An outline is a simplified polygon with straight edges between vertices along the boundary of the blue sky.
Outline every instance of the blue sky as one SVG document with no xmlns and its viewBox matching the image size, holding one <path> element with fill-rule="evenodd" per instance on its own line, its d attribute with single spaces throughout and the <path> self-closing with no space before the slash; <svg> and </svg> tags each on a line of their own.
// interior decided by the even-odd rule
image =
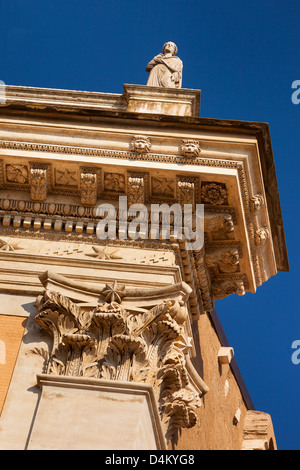
<svg viewBox="0 0 300 470">
<path fill-rule="evenodd" d="M 148 61 L 161 50 L 163 43 L 170 40 L 178 45 L 178 54 L 184 63 L 182 87 L 202 90 L 201 117 L 269 122 L 291 271 L 287 273 L 281 272 L 258 289 L 256 294 L 247 294 L 243 297 L 233 296 L 217 303 L 216 308 L 230 343 L 235 351 L 236 359 L 256 409 L 271 413 L 279 449 L 300 449 L 300 415 L 299 410 L 300 366 L 292 363 L 292 342 L 300 339 L 298 284 L 299 277 L 298 218 L 300 155 L 300 106 L 292 103 L 292 81 L 300 80 L 299 59 L 299 33 L 300 0 L 209 0 L 175 0 L 168 2 L 153 0 L 109 0 L 65 0 L 46 2 L 34 0 L 13 0 L 9 2 L 0 0 L 0 77 L 6 84 L 117 93 L 122 93 L 123 83 L 146 84 L 147 78 L 145 67 Z"/>
</svg>

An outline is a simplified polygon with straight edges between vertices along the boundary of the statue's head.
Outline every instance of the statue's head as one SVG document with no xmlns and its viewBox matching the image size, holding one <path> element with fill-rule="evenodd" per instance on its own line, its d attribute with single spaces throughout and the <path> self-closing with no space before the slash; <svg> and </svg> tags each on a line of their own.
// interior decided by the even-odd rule
<svg viewBox="0 0 300 470">
<path fill-rule="evenodd" d="M 164 55 L 166 52 L 170 52 L 173 56 L 174 55 L 177 53 L 178 49 L 175 43 L 170 41 L 168 41 L 163 45 L 163 49 L 162 50 Z"/>
</svg>

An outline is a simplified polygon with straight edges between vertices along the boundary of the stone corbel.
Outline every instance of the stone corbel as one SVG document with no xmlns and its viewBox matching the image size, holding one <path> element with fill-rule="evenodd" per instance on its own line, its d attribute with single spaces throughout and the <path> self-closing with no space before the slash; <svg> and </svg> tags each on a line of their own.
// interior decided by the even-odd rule
<svg viewBox="0 0 300 470">
<path fill-rule="evenodd" d="M 224 231 L 224 233 L 229 233 L 233 231 L 234 229 L 234 224 L 233 219 L 231 214 L 229 214 L 223 213 L 225 214 L 218 213 L 216 214 L 205 211 L 204 227 L 204 231 L 207 232 L 212 232 L 220 230 Z"/>
<path fill-rule="evenodd" d="M 212 251 L 207 252 L 205 258 L 206 264 L 208 268 L 212 268 L 217 274 L 222 273 L 234 273 L 240 270 L 239 263 L 239 250 L 236 248 L 224 248 L 220 249 L 216 249 L 213 253 Z"/>
<path fill-rule="evenodd" d="M 135 135 L 132 139 L 130 143 L 130 150 L 138 154 L 144 154 L 149 152 L 151 147 L 151 141 L 148 137 L 140 135 Z"/>
<path fill-rule="evenodd" d="M 189 178 L 178 178 L 177 183 L 177 197 L 178 201 L 181 206 L 184 206 L 184 204 L 191 204 L 194 208 L 195 202 L 195 183 L 193 179 Z"/>
<path fill-rule="evenodd" d="M 32 164 L 30 170 L 30 188 L 31 200 L 37 202 L 43 202 L 46 200 L 48 187 L 48 165 L 40 165 Z"/>
<path fill-rule="evenodd" d="M 233 278 L 225 276 L 225 277 L 220 279 L 214 280 L 212 287 L 212 294 L 215 299 L 221 299 L 229 295 L 233 294 L 237 294 L 241 296 L 245 295 L 246 291 L 245 280 L 237 278 Z"/>
<path fill-rule="evenodd" d="M 97 202 L 98 182 L 98 175 L 97 170 L 91 169 L 82 169 L 80 179 L 80 184 L 81 204 L 84 206 L 95 206 Z"/>
<path fill-rule="evenodd" d="M 144 175 L 142 175 L 138 173 L 130 173 L 128 174 L 127 185 L 127 189 L 128 207 L 129 207 L 134 204 L 144 204 L 145 202 L 145 184 Z"/>
</svg>

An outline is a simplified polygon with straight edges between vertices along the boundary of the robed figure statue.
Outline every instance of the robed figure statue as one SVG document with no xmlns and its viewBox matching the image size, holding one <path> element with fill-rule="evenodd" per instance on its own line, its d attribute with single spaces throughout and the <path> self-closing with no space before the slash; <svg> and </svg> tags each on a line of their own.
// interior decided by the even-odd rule
<svg viewBox="0 0 300 470">
<path fill-rule="evenodd" d="M 183 66 L 182 62 L 179 57 L 176 56 L 177 50 L 177 46 L 172 42 L 166 42 L 163 47 L 163 53 L 156 56 L 149 62 L 146 68 L 146 72 L 150 72 L 147 83 L 148 86 L 164 87 L 175 88 L 181 88 L 182 80 L 182 70 Z"/>
</svg>

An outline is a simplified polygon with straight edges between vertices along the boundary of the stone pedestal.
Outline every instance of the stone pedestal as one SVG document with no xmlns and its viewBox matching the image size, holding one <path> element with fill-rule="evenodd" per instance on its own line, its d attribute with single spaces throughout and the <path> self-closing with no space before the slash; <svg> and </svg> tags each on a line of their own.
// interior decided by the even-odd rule
<svg viewBox="0 0 300 470">
<path fill-rule="evenodd" d="M 152 386 L 146 384 L 142 384 L 86 378 L 38 375 L 38 383 L 42 390 L 28 445 L 28 450 L 143 450 L 167 449 L 162 431 L 158 412 L 154 397 Z"/>
<path fill-rule="evenodd" d="M 124 84 L 123 91 L 123 95 L 127 102 L 127 111 L 132 112 L 173 115 L 176 116 L 192 116 L 199 117 L 200 111 L 200 102 L 201 90 L 166 88 L 138 85 L 134 85 Z"/>
</svg>

